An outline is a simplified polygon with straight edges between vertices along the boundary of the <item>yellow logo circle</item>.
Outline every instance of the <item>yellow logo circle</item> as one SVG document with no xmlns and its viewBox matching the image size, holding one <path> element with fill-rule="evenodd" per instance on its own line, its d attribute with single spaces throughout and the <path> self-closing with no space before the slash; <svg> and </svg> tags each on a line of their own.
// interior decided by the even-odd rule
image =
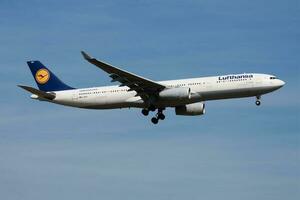
<svg viewBox="0 0 300 200">
<path fill-rule="evenodd" d="M 44 84 L 49 80 L 50 76 L 50 74 L 48 70 L 46 69 L 40 69 L 36 72 L 35 77 L 36 81 L 40 84 Z"/>
</svg>

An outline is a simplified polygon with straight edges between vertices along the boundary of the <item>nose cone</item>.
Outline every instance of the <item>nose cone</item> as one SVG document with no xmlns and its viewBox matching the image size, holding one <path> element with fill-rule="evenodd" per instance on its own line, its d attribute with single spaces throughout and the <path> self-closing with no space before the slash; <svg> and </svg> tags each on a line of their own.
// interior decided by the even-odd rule
<svg viewBox="0 0 300 200">
<path fill-rule="evenodd" d="M 284 86 L 285 84 L 285 82 L 281 80 L 277 80 L 277 83 L 276 84 L 279 88 Z"/>
<path fill-rule="evenodd" d="M 285 85 L 285 82 L 281 80 L 278 80 L 281 82 L 279 83 L 281 87 Z"/>
</svg>

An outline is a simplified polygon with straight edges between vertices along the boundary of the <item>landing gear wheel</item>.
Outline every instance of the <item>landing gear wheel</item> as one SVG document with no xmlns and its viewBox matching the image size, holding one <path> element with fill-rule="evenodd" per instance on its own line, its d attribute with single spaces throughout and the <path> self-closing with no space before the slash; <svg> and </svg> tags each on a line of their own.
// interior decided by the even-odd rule
<svg viewBox="0 0 300 200">
<path fill-rule="evenodd" d="M 158 118 L 153 117 L 151 120 L 151 121 L 153 124 L 157 124 L 158 122 Z"/>
<path fill-rule="evenodd" d="M 165 115 L 163 113 L 159 113 L 157 117 L 159 119 L 164 120 L 165 119 Z"/>
<path fill-rule="evenodd" d="M 142 109 L 142 113 L 144 116 L 148 116 L 149 112 L 150 111 L 146 109 Z"/>
<path fill-rule="evenodd" d="M 258 99 L 255 103 L 258 107 L 261 103 Z"/>
</svg>

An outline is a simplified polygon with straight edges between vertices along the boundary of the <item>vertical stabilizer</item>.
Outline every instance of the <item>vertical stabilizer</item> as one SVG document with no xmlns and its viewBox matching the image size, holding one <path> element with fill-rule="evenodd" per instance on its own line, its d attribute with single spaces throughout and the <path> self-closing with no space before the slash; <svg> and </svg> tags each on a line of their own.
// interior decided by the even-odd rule
<svg viewBox="0 0 300 200">
<path fill-rule="evenodd" d="M 39 89 L 43 91 L 57 91 L 75 89 L 69 86 L 64 83 L 57 77 L 46 67 L 39 61 L 28 61 L 27 63 L 37 84 Z"/>
</svg>

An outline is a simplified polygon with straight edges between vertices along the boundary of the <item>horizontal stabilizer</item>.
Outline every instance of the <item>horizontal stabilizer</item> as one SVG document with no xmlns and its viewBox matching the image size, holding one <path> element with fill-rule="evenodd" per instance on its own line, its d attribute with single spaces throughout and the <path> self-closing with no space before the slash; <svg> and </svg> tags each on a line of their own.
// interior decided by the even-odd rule
<svg viewBox="0 0 300 200">
<path fill-rule="evenodd" d="M 18 87 L 20 87 L 25 90 L 29 92 L 38 96 L 39 97 L 44 98 L 49 100 L 53 100 L 56 96 L 55 93 L 49 93 L 33 88 L 28 86 L 18 85 Z"/>
</svg>

